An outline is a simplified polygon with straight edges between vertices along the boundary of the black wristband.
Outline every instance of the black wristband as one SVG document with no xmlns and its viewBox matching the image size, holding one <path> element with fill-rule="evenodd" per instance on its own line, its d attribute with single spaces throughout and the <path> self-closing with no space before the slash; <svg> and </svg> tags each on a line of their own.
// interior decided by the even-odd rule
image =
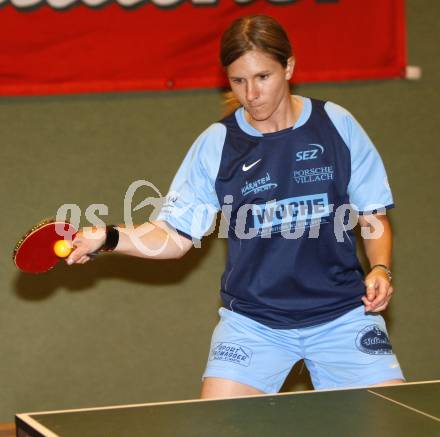
<svg viewBox="0 0 440 437">
<path fill-rule="evenodd" d="M 114 225 L 107 225 L 106 228 L 106 239 L 103 245 L 100 249 L 100 251 L 113 251 L 116 247 L 118 245 L 119 239 L 119 232 L 116 226 Z"/>
</svg>

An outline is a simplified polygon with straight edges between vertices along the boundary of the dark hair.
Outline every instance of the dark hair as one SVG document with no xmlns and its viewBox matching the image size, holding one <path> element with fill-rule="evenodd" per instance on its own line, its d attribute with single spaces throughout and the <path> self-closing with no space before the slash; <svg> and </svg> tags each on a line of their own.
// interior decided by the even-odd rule
<svg viewBox="0 0 440 437">
<path fill-rule="evenodd" d="M 223 34 L 221 39 L 220 56 L 221 64 L 226 67 L 250 50 L 260 50 L 270 55 L 280 63 L 283 67 L 287 67 L 287 61 L 292 55 L 292 48 L 286 33 L 279 23 L 271 17 L 266 15 L 251 15 L 236 19 Z"/>
</svg>

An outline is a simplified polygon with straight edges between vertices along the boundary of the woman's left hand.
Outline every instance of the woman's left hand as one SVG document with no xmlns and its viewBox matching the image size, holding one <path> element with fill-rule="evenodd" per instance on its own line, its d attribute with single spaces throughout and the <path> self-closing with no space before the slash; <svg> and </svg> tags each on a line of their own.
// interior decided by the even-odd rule
<svg viewBox="0 0 440 437">
<path fill-rule="evenodd" d="M 365 277 L 366 295 L 362 297 L 366 312 L 379 312 L 386 309 L 394 291 L 390 281 L 385 271 L 378 269 L 374 269 Z"/>
</svg>

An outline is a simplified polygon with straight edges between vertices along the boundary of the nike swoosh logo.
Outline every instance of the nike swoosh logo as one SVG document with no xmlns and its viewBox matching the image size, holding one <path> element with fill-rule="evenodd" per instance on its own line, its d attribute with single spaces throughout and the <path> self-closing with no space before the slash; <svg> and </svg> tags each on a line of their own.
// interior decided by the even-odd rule
<svg viewBox="0 0 440 437">
<path fill-rule="evenodd" d="M 254 162 L 248 166 L 245 165 L 247 164 L 243 164 L 242 169 L 242 170 L 246 172 L 247 171 L 251 168 L 257 164 L 261 161 L 261 157 L 260 159 Z"/>
</svg>

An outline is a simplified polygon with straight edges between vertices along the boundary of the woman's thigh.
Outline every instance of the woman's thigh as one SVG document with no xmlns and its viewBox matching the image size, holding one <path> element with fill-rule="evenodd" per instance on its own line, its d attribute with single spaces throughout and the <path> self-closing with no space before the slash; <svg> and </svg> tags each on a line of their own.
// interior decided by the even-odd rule
<svg viewBox="0 0 440 437">
<path fill-rule="evenodd" d="M 305 362 L 310 373 L 313 384 L 316 389 L 322 389 L 366 386 L 390 384 L 404 382 L 404 377 L 396 356 L 393 351 L 384 320 L 380 314 L 365 313 L 363 305 L 326 324 L 301 330 L 307 352 Z"/>
<path fill-rule="evenodd" d="M 265 393 L 251 386 L 234 381 L 222 378 L 208 377 L 203 380 L 201 389 L 201 393 L 200 397 L 203 399 L 224 398 L 236 397 L 241 396 L 262 394 Z"/>
<path fill-rule="evenodd" d="M 288 374 L 295 363 L 302 358 L 300 354 L 297 338 L 288 331 L 274 330 L 237 313 L 221 308 L 219 311 L 221 319 L 213 333 L 209 355 L 205 371 L 202 378 L 203 382 L 202 395 L 207 397 L 209 393 L 220 394 L 224 396 L 236 396 L 263 393 L 274 393 L 278 392 Z"/>
</svg>

